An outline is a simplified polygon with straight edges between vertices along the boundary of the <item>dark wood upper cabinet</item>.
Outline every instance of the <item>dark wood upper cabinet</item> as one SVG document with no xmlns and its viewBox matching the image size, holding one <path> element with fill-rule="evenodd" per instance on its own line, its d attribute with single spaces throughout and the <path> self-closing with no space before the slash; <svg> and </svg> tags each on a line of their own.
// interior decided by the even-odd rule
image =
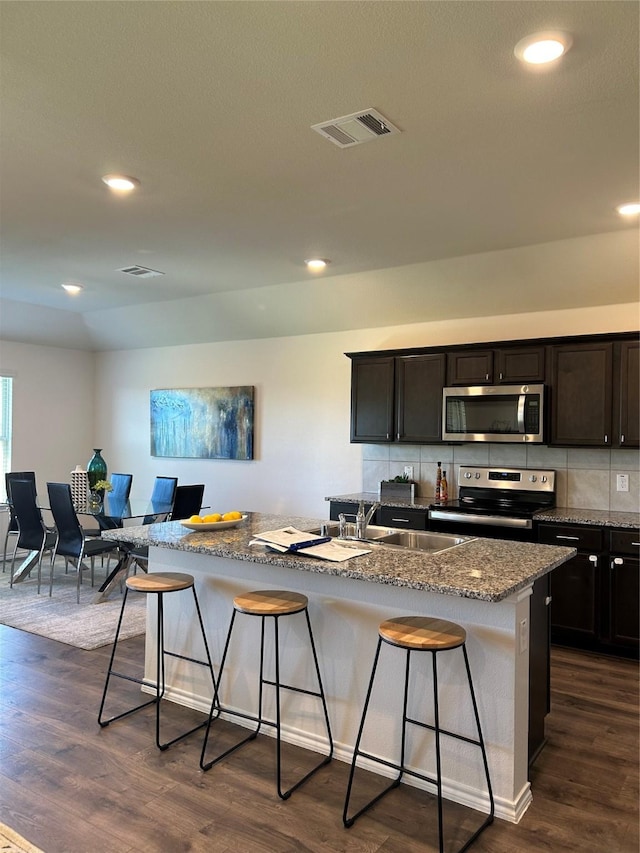
<svg viewBox="0 0 640 853">
<path fill-rule="evenodd" d="M 623 341 L 617 344 L 616 359 L 616 364 L 618 372 L 617 397 L 614 413 L 614 424 L 617 433 L 614 438 L 619 446 L 633 448 L 640 447 L 639 425 L 640 421 L 640 341 Z"/>
<path fill-rule="evenodd" d="M 400 357 L 396 358 L 396 440 L 400 442 L 415 443 L 441 441 L 441 431 L 442 393 L 445 377 L 445 354 L 439 354 Z"/>
<path fill-rule="evenodd" d="M 469 386 L 493 383 L 493 366 L 494 354 L 493 350 L 464 350 L 457 352 L 448 352 L 447 357 L 447 386 Z"/>
<path fill-rule="evenodd" d="M 351 402 L 351 442 L 362 442 L 371 443 L 392 441 L 394 425 L 394 367 L 395 359 L 391 357 L 356 358 L 352 362 Z"/>
<path fill-rule="evenodd" d="M 614 443 L 612 435 L 612 384 L 613 342 L 597 342 L 551 346 L 551 399 L 550 403 L 551 417 L 551 444 L 585 446 L 610 446 Z"/>
<path fill-rule="evenodd" d="M 546 403 L 548 444 L 581 447 L 640 447 L 640 344 L 637 333 L 627 333 L 497 342 L 481 346 L 469 345 L 353 353 L 346 353 L 352 360 L 351 415 L 351 442 L 374 442 L 437 443 L 441 441 L 442 387 L 447 386 L 547 384 L 549 388 Z"/>
<path fill-rule="evenodd" d="M 447 385 L 452 386 L 466 386 L 492 384 L 519 384 L 543 382 L 545 378 L 545 346 L 535 347 L 513 347 L 502 349 L 473 349 L 447 353 Z"/>
<path fill-rule="evenodd" d="M 496 384 L 515 384 L 538 383 L 545 382 L 545 346 L 534 347 L 502 349 L 496 350 L 494 361 L 495 365 L 495 375 L 494 380 Z"/>
</svg>

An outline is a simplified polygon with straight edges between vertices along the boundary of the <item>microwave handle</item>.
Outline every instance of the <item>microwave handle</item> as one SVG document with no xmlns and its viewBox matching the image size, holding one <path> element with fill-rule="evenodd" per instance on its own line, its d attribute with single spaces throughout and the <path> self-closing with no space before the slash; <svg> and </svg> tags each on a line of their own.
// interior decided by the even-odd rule
<svg viewBox="0 0 640 853">
<path fill-rule="evenodd" d="M 518 400 L 517 419 L 519 432 L 521 435 L 525 434 L 525 411 L 526 395 L 524 394 L 520 394 Z"/>
</svg>

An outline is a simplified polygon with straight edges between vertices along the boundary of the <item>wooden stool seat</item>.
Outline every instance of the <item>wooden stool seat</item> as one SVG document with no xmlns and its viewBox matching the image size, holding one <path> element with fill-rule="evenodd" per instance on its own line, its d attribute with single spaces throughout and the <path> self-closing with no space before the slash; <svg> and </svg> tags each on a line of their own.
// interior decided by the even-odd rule
<svg viewBox="0 0 640 853">
<path fill-rule="evenodd" d="M 268 616 L 278 616 L 294 614 L 302 611 L 308 606 L 308 600 L 306 596 L 296 592 L 277 590 L 259 590 L 239 595 L 234 598 L 233 607 L 240 612 L 251 615 Z"/>
<path fill-rule="evenodd" d="M 466 630 L 455 623 L 445 620 L 427 617 L 415 616 L 405 616 L 390 619 L 383 622 L 379 627 L 379 635 L 385 641 L 395 646 L 414 650 L 437 651 L 457 648 L 466 641 Z"/>
<path fill-rule="evenodd" d="M 185 573 L 178 573 L 168 572 L 166 573 L 150 573 L 142 575 L 135 575 L 127 578 L 126 585 L 129 589 L 144 593 L 165 593 L 174 592 L 190 588 L 194 586 L 194 577 Z"/>
</svg>

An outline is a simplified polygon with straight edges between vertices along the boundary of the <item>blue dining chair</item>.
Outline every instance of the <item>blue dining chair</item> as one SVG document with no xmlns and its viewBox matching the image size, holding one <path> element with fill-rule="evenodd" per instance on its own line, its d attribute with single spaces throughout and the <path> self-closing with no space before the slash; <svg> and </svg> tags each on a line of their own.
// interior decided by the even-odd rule
<svg viewBox="0 0 640 853">
<path fill-rule="evenodd" d="M 150 501 L 153 510 L 159 510 L 153 514 L 145 516 L 142 523 L 147 524 L 166 520 L 172 512 L 178 480 L 178 478 L 158 476 L 155 479 Z"/>
</svg>

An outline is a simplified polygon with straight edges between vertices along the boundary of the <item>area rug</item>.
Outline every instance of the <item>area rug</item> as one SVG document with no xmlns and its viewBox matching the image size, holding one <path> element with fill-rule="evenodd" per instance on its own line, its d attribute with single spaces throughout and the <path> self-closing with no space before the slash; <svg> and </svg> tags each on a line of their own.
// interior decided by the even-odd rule
<svg viewBox="0 0 640 853">
<path fill-rule="evenodd" d="M 43 575 L 46 567 L 47 583 L 42 585 L 40 594 L 37 593 L 37 573 L 10 588 L 9 583 L 9 566 L 0 576 L 0 623 L 80 648 L 88 650 L 111 644 L 114 638 L 123 597 L 116 588 L 108 601 L 98 604 L 91 603 L 103 578 L 103 573 L 96 570 L 96 586 L 92 589 L 87 572 L 80 589 L 80 604 L 76 604 L 76 589 L 77 577 L 74 569 L 65 574 L 63 564 L 56 565 L 52 597 L 48 596 L 48 563 L 45 559 Z M 146 626 L 146 604 L 144 596 L 130 592 L 120 636 L 124 639 L 144 633 Z"/>
<path fill-rule="evenodd" d="M 9 827 L 4 824 L 0 823 L 0 850 L 3 853 L 43 853 L 45 852 L 33 845 Z"/>
</svg>

